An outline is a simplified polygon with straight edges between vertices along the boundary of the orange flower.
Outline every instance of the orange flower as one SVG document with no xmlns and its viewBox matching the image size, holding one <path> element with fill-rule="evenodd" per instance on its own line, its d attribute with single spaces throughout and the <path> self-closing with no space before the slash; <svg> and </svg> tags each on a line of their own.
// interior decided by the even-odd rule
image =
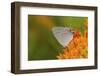
<svg viewBox="0 0 100 76">
<path fill-rule="evenodd" d="M 69 59 L 82 58 L 87 58 L 87 33 L 86 31 L 84 37 L 79 31 L 75 31 L 77 32 L 74 32 L 73 39 L 71 41 L 68 45 L 68 46 L 63 49 L 63 53 L 61 53 L 56 57 L 59 59 Z"/>
</svg>

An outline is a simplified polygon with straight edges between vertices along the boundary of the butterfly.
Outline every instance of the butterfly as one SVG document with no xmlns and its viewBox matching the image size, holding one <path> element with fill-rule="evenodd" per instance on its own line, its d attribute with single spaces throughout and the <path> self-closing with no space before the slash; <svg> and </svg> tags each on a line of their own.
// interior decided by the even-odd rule
<svg viewBox="0 0 100 76">
<path fill-rule="evenodd" d="M 53 27 L 52 30 L 54 36 L 61 45 L 65 48 L 73 38 L 73 33 L 70 28 L 66 27 Z"/>
</svg>

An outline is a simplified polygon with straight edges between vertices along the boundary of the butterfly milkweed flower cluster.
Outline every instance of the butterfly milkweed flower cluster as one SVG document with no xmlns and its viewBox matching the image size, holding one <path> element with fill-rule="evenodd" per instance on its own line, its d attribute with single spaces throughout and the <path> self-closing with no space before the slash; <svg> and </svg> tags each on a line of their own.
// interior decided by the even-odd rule
<svg viewBox="0 0 100 76">
<path fill-rule="evenodd" d="M 86 20 L 84 25 L 85 27 L 84 35 L 83 33 L 82 35 L 80 31 L 74 31 L 73 34 L 73 38 L 70 42 L 67 47 L 64 48 L 62 53 L 58 53 L 60 54 L 56 57 L 59 59 L 74 59 L 83 58 L 87 58 L 88 56 L 88 39 L 87 26 L 87 22 L 86 21 L 88 20 Z"/>
</svg>

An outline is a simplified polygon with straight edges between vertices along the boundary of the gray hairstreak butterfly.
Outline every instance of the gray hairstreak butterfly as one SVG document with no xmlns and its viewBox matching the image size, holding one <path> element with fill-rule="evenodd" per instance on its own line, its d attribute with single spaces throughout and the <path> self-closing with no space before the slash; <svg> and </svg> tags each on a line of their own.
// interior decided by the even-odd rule
<svg viewBox="0 0 100 76">
<path fill-rule="evenodd" d="M 73 33 L 72 33 L 70 28 L 64 27 L 53 27 L 52 30 L 53 34 L 59 43 L 64 47 L 66 47 L 68 44 L 73 38 Z"/>
</svg>

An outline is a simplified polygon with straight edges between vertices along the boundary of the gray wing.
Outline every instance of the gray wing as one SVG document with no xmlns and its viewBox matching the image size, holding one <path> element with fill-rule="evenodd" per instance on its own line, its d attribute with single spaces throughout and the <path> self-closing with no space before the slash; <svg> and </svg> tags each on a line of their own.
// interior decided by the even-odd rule
<svg viewBox="0 0 100 76">
<path fill-rule="evenodd" d="M 73 37 L 73 34 L 70 30 L 69 32 L 69 28 L 65 27 L 56 27 L 52 28 L 52 30 L 53 34 L 57 40 L 63 47 L 67 46 L 70 41 L 71 41 Z M 66 30 L 66 34 L 65 32 Z"/>
</svg>

